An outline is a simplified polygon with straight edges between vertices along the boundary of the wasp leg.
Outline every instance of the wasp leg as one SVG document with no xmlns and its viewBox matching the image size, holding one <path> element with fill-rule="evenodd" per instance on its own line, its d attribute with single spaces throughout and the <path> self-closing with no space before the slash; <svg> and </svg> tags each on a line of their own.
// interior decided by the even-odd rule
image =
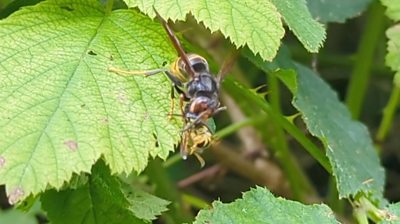
<svg viewBox="0 0 400 224">
<path fill-rule="evenodd" d="M 174 85 L 171 85 L 171 89 L 170 102 L 170 111 L 168 119 L 171 120 L 173 116 L 175 107 L 175 93 L 174 89 L 175 89 Z"/>
<path fill-rule="evenodd" d="M 182 132 L 186 131 L 196 125 L 200 123 L 204 125 L 208 128 L 208 125 L 206 125 L 205 121 L 203 121 L 205 114 L 207 117 L 211 117 L 218 113 L 222 111 L 228 109 L 225 106 L 224 107 L 220 107 L 215 110 L 215 111 L 211 113 L 210 111 L 211 110 L 206 110 L 204 111 L 194 118 L 194 120 L 190 122 L 188 122 L 182 131 Z M 211 116 L 209 115 L 211 114 Z"/>
<path fill-rule="evenodd" d="M 182 157 L 183 160 L 186 160 L 189 153 L 189 150 L 187 149 L 190 133 L 188 132 L 184 132 L 186 133 L 182 133 L 181 141 L 180 146 L 180 153 Z"/>
<path fill-rule="evenodd" d="M 171 89 L 170 102 L 170 112 L 168 113 L 169 119 L 170 120 L 171 120 L 173 116 L 180 116 L 184 119 L 184 123 L 188 123 L 185 121 L 184 110 L 184 102 L 190 101 L 189 100 L 189 99 L 184 92 L 181 92 L 180 89 L 175 86 L 177 85 L 173 84 Z M 180 114 L 176 114 L 174 113 L 175 107 L 175 91 L 178 90 L 177 92 L 180 92 L 179 97 L 179 105 L 181 112 Z"/>
<path fill-rule="evenodd" d="M 190 129 L 194 126 L 198 124 L 199 124 L 199 123 L 203 118 L 204 120 L 204 115 L 209 114 L 210 114 L 210 110 L 208 109 L 202 112 L 196 117 L 195 118 L 194 120 L 187 123 L 182 131 L 182 132 L 186 131 Z"/>
<path fill-rule="evenodd" d="M 121 75 L 125 76 L 136 75 L 140 75 L 149 76 L 157 74 L 162 72 L 166 72 L 169 70 L 166 68 L 161 68 L 149 70 L 129 70 L 125 70 L 113 67 L 109 67 L 108 70 L 110 72 L 112 72 Z"/>
<path fill-rule="evenodd" d="M 189 100 L 189 99 L 183 91 L 180 95 L 180 102 L 179 102 L 180 104 L 181 116 L 183 120 L 183 122 L 185 125 L 185 127 L 188 123 L 188 120 L 185 115 L 185 107 L 184 102 L 190 101 Z"/>
<path fill-rule="evenodd" d="M 169 115 L 171 120 L 172 116 L 177 115 L 173 113 L 175 109 L 175 100 L 174 102 L 175 96 L 175 90 L 180 93 L 179 97 L 180 99 L 179 104 L 181 112 L 182 113 L 178 115 L 180 116 L 184 118 L 184 102 L 190 101 L 189 100 L 189 99 L 184 92 L 179 89 L 175 84 L 172 85 L 171 94 L 170 109 L 170 111 Z"/>
<path fill-rule="evenodd" d="M 194 154 L 198 160 L 200 164 L 201 168 L 203 168 L 205 164 L 205 160 L 197 153 L 195 152 Z"/>
<path fill-rule="evenodd" d="M 227 109 L 227 107 L 225 106 L 221 107 L 220 107 L 215 110 L 212 115 L 213 116 L 218 113 Z"/>
</svg>

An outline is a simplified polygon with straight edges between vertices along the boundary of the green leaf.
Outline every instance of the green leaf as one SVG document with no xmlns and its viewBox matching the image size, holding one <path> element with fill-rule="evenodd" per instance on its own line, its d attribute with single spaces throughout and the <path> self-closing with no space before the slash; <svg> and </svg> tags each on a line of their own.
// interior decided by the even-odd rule
<svg viewBox="0 0 400 224">
<path fill-rule="evenodd" d="M 288 1 L 276 0 L 272 0 L 272 1 L 279 11 L 287 24 L 308 51 L 313 52 L 318 52 L 318 49 L 322 46 L 325 39 L 326 35 L 325 29 L 322 24 L 313 19 L 306 5 L 306 0 L 294 0 Z"/>
<path fill-rule="evenodd" d="M 0 210 L 0 223 L 5 224 L 10 224 L 14 223 L 23 224 L 34 224 L 38 223 L 34 215 L 32 214 L 27 214 L 21 211 L 15 209 L 11 209 L 11 210 L 4 211 Z"/>
<path fill-rule="evenodd" d="M 0 131 L 2 138 L 0 142 L 0 184 L 5 184 L 9 201 L 13 203 L 44 190 L 48 186 L 59 188 L 75 173 L 89 172 L 93 164 L 100 156 L 104 156 L 106 162 L 114 173 L 141 171 L 146 167 L 149 156 L 165 158 L 180 138 L 181 118 L 169 120 L 167 115 L 170 111 L 170 81 L 163 74 L 146 78 L 142 76 L 124 77 L 107 71 L 110 66 L 125 69 L 139 70 L 158 68 L 165 62 L 172 61 L 176 54 L 160 24 L 133 10 L 120 10 L 107 13 L 97 0 L 49 0 L 32 7 L 26 7 L 0 22 L 0 41 L 2 45 L 2 52 L 0 56 Z"/>
<path fill-rule="evenodd" d="M 170 204 L 170 202 L 160 198 L 152 195 L 146 192 L 138 190 L 134 190 L 136 191 L 131 191 L 128 195 L 128 200 L 130 204 L 129 208 L 135 216 L 141 219 L 146 220 L 153 220 L 157 218 L 156 216 L 161 215 L 161 213 L 168 210 L 166 205 Z"/>
<path fill-rule="evenodd" d="M 262 62 L 253 55 L 246 55 L 253 63 L 262 69 L 267 72 L 271 72 L 270 67 L 281 66 L 283 69 L 275 73 L 292 92 L 294 95 L 293 104 L 302 114 L 303 119 L 311 133 L 323 142 L 337 183 L 340 198 L 354 196 L 363 191 L 367 195 L 372 194 L 373 198 L 379 201 L 383 198 L 384 173 L 366 127 L 360 123 L 352 120 L 348 110 L 338 99 L 337 96 L 326 83 L 310 70 L 302 66 L 289 63 L 290 58 L 286 51 L 280 51 L 280 53 L 273 63 Z M 296 78 L 290 69 L 294 69 L 298 73 Z M 286 63 L 280 63 L 284 57 L 286 57 Z M 318 158 L 316 153 L 314 153 L 314 158 Z"/>
<path fill-rule="evenodd" d="M 380 224 L 395 224 L 400 222 L 400 202 L 397 203 L 389 205 L 386 210 L 386 214 L 384 215 L 385 219 L 380 222 L 377 223 Z"/>
<path fill-rule="evenodd" d="M 314 18 L 316 18 L 320 21 L 324 23 L 333 22 L 339 22 L 343 23 L 347 19 L 360 15 L 362 11 L 364 11 L 371 2 L 373 0 L 307 0 L 307 4 L 310 11 Z"/>
<path fill-rule="evenodd" d="M 387 7 L 386 14 L 388 17 L 396 21 L 400 21 L 400 3 L 399 1 L 387 0 L 381 0 L 381 3 L 385 6 Z"/>
<path fill-rule="evenodd" d="M 220 30 L 225 37 L 229 37 L 234 44 L 238 47 L 246 45 L 256 54 L 259 53 L 264 60 L 272 60 L 276 53 L 280 45 L 280 39 L 283 37 L 284 33 L 280 16 L 275 7 L 270 1 L 264 1 L 262 2 L 254 0 L 241 1 L 241 0 L 222 1 L 206 0 L 188 0 L 184 1 L 164 0 L 151 1 L 139 0 L 124 0 L 129 7 L 139 7 L 140 10 L 154 17 L 153 5 L 163 18 L 169 18 L 173 20 L 183 20 L 190 11 L 197 21 L 201 22 L 213 32 Z"/>
<path fill-rule="evenodd" d="M 127 199 L 125 194 L 121 189 L 121 184 L 117 177 L 110 176 L 110 171 L 104 163 L 101 161 L 93 167 L 91 175 L 87 184 L 76 189 L 69 189 L 58 192 L 54 190 L 46 191 L 41 198 L 42 205 L 48 216 L 51 222 L 56 223 L 97 223 L 95 224 L 104 223 L 146 223 L 138 218 L 144 218 L 135 216 L 137 214 L 129 209 L 136 201 Z M 153 216 L 159 213 L 154 212 Z M 142 199 L 137 202 L 141 203 Z M 144 220 L 150 221 L 149 218 Z"/>
<path fill-rule="evenodd" d="M 389 39 L 387 49 L 388 52 L 385 59 L 386 59 L 386 65 L 388 65 L 392 70 L 396 72 L 394 80 L 396 85 L 400 88 L 400 46 L 400 25 L 396 25 L 386 30 L 386 35 Z"/>
<path fill-rule="evenodd" d="M 295 201 L 286 200 L 280 197 L 276 198 L 265 188 L 258 187 L 243 194 L 243 199 L 239 199 L 229 204 L 224 204 L 218 201 L 212 203 L 212 209 L 201 210 L 196 219 L 195 224 L 208 223 L 232 223 L 245 224 L 250 223 L 269 223 L 273 224 L 278 223 L 310 223 L 338 223 L 329 207 L 323 204 L 305 205 Z"/>
<path fill-rule="evenodd" d="M 302 114 L 303 119 L 307 126 L 310 133 L 319 138 L 325 144 L 326 152 L 332 166 L 332 170 L 337 182 L 337 186 L 340 198 L 354 196 L 361 192 L 372 194 L 374 199 L 382 200 L 383 196 L 384 179 L 385 175 L 367 129 L 364 125 L 359 122 L 352 120 L 348 109 L 339 101 L 335 92 L 321 79 L 309 69 L 301 65 L 297 65 L 297 92 L 293 92 L 294 96 L 293 104 Z"/>
</svg>

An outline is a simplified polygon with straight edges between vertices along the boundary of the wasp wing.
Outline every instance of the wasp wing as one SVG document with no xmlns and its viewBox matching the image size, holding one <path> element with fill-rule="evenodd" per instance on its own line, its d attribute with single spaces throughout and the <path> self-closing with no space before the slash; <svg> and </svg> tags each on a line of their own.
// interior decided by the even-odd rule
<svg viewBox="0 0 400 224">
<path fill-rule="evenodd" d="M 187 74 L 188 74 L 193 78 L 195 74 L 195 72 L 191 65 L 189 60 L 184 50 L 183 49 L 181 44 L 172 30 L 169 26 L 167 22 L 161 17 L 154 7 L 153 6 L 153 10 L 155 11 L 157 17 L 160 21 L 167 33 L 173 45 L 181 59 L 184 61 Z"/>
<path fill-rule="evenodd" d="M 217 84 L 219 89 L 220 84 L 226 74 L 229 73 L 232 68 L 232 67 L 236 60 L 239 55 L 239 51 L 235 49 L 229 55 L 224 61 L 216 77 Z"/>
</svg>

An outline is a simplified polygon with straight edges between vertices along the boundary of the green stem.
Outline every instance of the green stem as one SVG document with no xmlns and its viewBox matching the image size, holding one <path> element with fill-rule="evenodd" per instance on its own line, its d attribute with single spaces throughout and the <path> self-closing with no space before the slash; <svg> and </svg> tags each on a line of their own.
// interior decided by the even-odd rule
<svg viewBox="0 0 400 224">
<path fill-rule="evenodd" d="M 167 168 L 182 160 L 182 155 L 179 154 L 181 153 L 177 153 L 173 155 L 168 157 L 168 159 L 163 163 L 163 167 L 166 168 Z"/>
<path fill-rule="evenodd" d="M 352 73 L 349 86 L 347 92 L 346 103 L 350 110 L 353 118 L 357 119 L 360 115 L 362 106 L 365 96 L 371 72 L 371 66 L 373 63 L 374 57 L 374 53 L 384 29 L 384 8 L 378 1 L 374 1 L 371 6 L 365 27 L 365 32 L 360 36 L 362 37 L 358 48 L 357 57 L 355 62 L 355 66 Z"/>
<path fill-rule="evenodd" d="M 105 10 L 106 14 L 110 14 L 111 13 L 113 8 L 114 0 L 107 0 L 106 4 L 106 8 Z"/>
<path fill-rule="evenodd" d="M 238 122 L 237 122 L 222 129 L 215 133 L 213 137 L 216 139 L 222 139 L 230 135 L 243 127 L 253 125 L 262 120 L 263 120 L 262 116 L 261 118 L 251 118 Z"/>
<path fill-rule="evenodd" d="M 369 224 L 368 219 L 366 212 L 362 209 L 358 208 L 355 208 L 353 212 L 353 214 L 355 218 L 357 221 L 357 223 L 362 224 Z"/>
<path fill-rule="evenodd" d="M 275 74 L 269 74 L 267 75 L 269 87 L 269 92 L 268 97 L 271 103 L 271 107 L 277 112 L 281 114 L 282 113 L 280 103 L 281 105 L 279 82 Z"/>
<path fill-rule="evenodd" d="M 199 209 L 203 209 L 210 208 L 210 204 L 203 200 L 203 199 L 196 197 L 192 195 L 187 194 L 183 194 L 182 197 L 183 200 L 187 203 L 193 206 L 194 208 Z"/>
<path fill-rule="evenodd" d="M 165 219 L 166 223 L 183 223 L 192 221 L 192 218 L 189 212 L 185 210 L 182 202 L 182 198 L 177 189 L 174 183 L 170 180 L 166 171 L 162 166 L 162 163 L 160 159 L 155 159 L 150 161 L 145 171 L 147 175 L 155 186 L 156 187 L 155 192 L 156 196 L 158 196 L 164 199 L 171 201 L 171 205 L 169 206 L 170 210 L 162 215 Z"/>
<path fill-rule="evenodd" d="M 312 141 L 308 139 L 300 129 L 291 123 L 283 117 L 277 115 L 277 119 L 281 126 L 293 137 L 304 147 L 304 149 L 312 155 L 314 159 L 316 159 L 320 164 L 327 172 L 331 174 L 332 172 L 330 164 L 327 158 L 321 149 L 316 146 Z"/>
<path fill-rule="evenodd" d="M 393 123 L 393 120 L 396 109 L 399 103 L 400 97 L 400 88 L 395 85 L 394 86 L 392 90 L 390 98 L 387 105 L 386 106 L 383 111 L 383 117 L 380 124 L 376 137 L 376 140 L 380 141 L 380 142 L 384 140 L 390 128 Z"/>
<path fill-rule="evenodd" d="M 280 126 L 284 129 L 300 143 L 321 165 L 323 167 L 331 174 L 331 167 L 327 159 L 322 150 L 321 150 L 305 136 L 303 132 L 289 121 L 283 116 L 274 112 L 268 102 L 263 99 L 247 89 L 237 84 L 229 76 L 224 82 L 224 89 L 229 92 L 230 95 L 235 98 L 237 102 L 248 102 L 252 107 L 256 106 L 265 112 Z"/>
<path fill-rule="evenodd" d="M 297 161 L 290 152 L 285 135 L 284 131 L 280 125 L 274 125 L 274 129 L 276 140 L 272 141 L 273 147 L 277 153 L 275 154 L 281 164 L 290 184 L 293 194 L 294 198 L 302 201 L 306 201 L 307 195 L 317 195 L 315 190 L 310 183 L 307 177 L 304 173 Z M 268 79 L 269 89 L 270 90 L 268 96 L 270 100 L 271 104 L 271 108 L 275 114 L 282 114 L 280 103 L 280 92 L 279 83 L 277 78 L 273 73 L 267 76 Z M 277 123 L 272 118 L 272 123 Z"/>
<path fill-rule="evenodd" d="M 379 223 L 384 220 L 385 220 L 386 217 L 388 217 L 388 213 L 386 210 L 382 210 L 380 209 L 375 205 L 367 198 L 364 195 L 353 203 L 357 206 L 355 210 L 359 209 L 370 219 L 375 223 Z"/>
<path fill-rule="evenodd" d="M 258 103 L 259 107 L 267 113 L 277 125 L 284 129 L 296 139 L 323 167 L 331 174 L 331 167 L 325 155 L 323 150 L 321 150 L 306 137 L 303 132 L 296 127 L 291 121 L 292 118 L 288 118 L 284 117 L 280 111 L 276 111 L 261 97 L 256 95 L 250 91 L 250 92 L 242 87 L 237 85 L 240 88 L 244 89 L 243 92 L 250 93 L 245 96 L 241 96 L 243 95 L 239 93 L 238 97 L 241 97 L 244 102 L 247 102 L 253 100 L 257 101 L 252 103 Z M 249 58 L 251 62 L 257 66 L 262 70 L 267 73 L 272 73 L 275 71 L 266 66 L 265 67 L 265 62 L 261 60 L 251 56 Z M 279 95 L 271 97 L 271 100 L 277 102 L 272 104 L 279 104 Z M 253 105 L 251 105 L 250 109 L 254 110 Z M 279 92 L 279 90 L 276 90 L 272 92 Z M 249 98 L 244 99 L 242 97 L 247 97 Z M 277 81 L 274 82 L 277 83 Z"/>
</svg>

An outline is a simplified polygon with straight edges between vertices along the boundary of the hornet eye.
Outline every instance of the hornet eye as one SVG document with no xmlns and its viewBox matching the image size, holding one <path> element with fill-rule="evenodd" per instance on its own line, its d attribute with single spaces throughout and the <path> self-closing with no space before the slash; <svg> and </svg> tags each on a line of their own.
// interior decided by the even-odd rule
<svg viewBox="0 0 400 224">
<path fill-rule="evenodd" d="M 193 64 L 192 66 L 195 72 L 199 72 L 206 71 L 207 69 L 206 65 L 203 63 L 195 63 L 197 64 Z"/>
</svg>

